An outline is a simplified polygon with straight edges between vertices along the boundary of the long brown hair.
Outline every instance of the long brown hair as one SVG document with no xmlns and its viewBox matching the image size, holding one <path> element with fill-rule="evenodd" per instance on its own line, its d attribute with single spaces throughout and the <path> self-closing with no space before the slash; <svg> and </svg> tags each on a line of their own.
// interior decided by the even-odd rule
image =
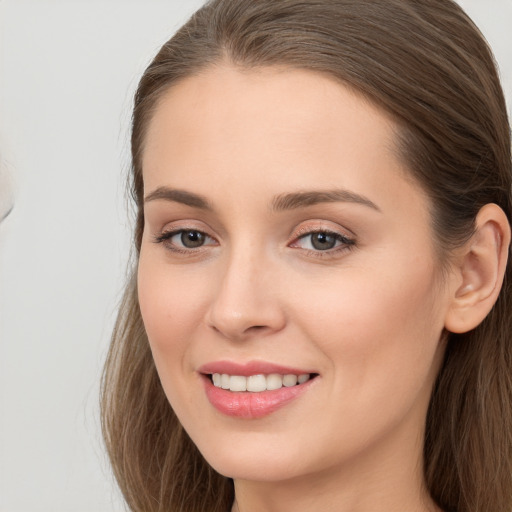
<svg viewBox="0 0 512 512">
<path fill-rule="evenodd" d="M 283 66 L 313 70 L 333 76 L 391 113 L 400 128 L 397 136 L 401 154 L 414 178 L 431 197 L 433 230 L 441 260 L 471 236 L 478 211 L 486 203 L 497 203 L 511 221 L 511 141 L 505 103 L 491 51 L 475 25 L 453 0 L 213 0 L 200 9 L 161 49 L 143 75 L 136 93 L 133 116 L 131 189 L 136 206 L 134 277 L 144 224 L 142 161 L 146 130 L 161 97 L 175 83 L 223 60 L 240 67 Z M 443 510 L 462 512 L 512 512 L 512 364 L 511 266 L 509 262 L 502 290 L 493 310 L 479 327 L 463 335 L 448 334 L 446 355 L 431 397 L 427 418 L 424 458 L 425 481 L 432 497 Z M 233 499 L 233 483 L 210 468 L 181 427 L 162 390 L 151 355 L 139 309 L 135 277 L 130 278 L 125 291 L 104 372 L 102 402 L 102 424 L 106 444 L 119 485 L 132 512 L 227 512 Z"/>
</svg>

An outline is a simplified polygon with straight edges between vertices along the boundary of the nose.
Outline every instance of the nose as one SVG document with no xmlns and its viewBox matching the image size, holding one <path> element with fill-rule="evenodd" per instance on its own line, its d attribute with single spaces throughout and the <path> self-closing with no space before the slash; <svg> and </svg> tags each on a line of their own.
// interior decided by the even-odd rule
<svg viewBox="0 0 512 512">
<path fill-rule="evenodd" d="M 206 321 L 209 326 L 229 340 L 239 341 L 257 336 L 267 336 L 282 330 L 286 323 L 286 317 L 280 297 L 281 292 L 274 267 L 261 255 L 246 251 L 242 254 L 233 254 L 227 262 L 218 277 L 218 283 L 208 311 Z"/>
</svg>

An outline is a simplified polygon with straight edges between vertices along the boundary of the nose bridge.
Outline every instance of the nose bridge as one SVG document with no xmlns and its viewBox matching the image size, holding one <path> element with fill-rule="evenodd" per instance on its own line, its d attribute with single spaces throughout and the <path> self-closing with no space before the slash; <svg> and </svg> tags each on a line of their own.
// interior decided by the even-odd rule
<svg viewBox="0 0 512 512">
<path fill-rule="evenodd" d="M 284 324 L 284 316 L 277 298 L 276 284 L 272 277 L 274 270 L 274 264 L 263 249 L 250 240 L 240 240 L 226 255 L 222 270 L 218 277 L 218 285 L 210 307 L 208 318 L 208 324 L 229 339 L 241 339 L 257 332 L 261 334 L 267 334 L 281 329 Z"/>
</svg>

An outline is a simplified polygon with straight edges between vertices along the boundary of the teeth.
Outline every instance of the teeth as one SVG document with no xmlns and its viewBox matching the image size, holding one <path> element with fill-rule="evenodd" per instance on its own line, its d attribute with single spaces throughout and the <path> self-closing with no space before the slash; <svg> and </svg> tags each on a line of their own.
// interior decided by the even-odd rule
<svg viewBox="0 0 512 512">
<path fill-rule="evenodd" d="M 306 382 L 310 379 L 310 375 L 308 374 L 303 374 L 298 376 L 298 383 L 301 384 L 305 383 Z"/>
<path fill-rule="evenodd" d="M 287 375 L 273 374 L 265 375 L 261 374 L 249 376 L 249 377 L 215 373 L 211 375 L 214 386 L 235 392 L 242 392 L 246 391 L 253 392 L 260 392 L 268 390 L 277 390 L 284 386 L 290 387 L 307 382 L 310 378 L 310 374 L 302 374 L 298 375 L 288 374 Z"/>
<path fill-rule="evenodd" d="M 226 374 L 222 374 L 221 377 L 221 385 L 222 389 L 229 389 L 230 387 L 230 376 Z"/>
<path fill-rule="evenodd" d="M 247 378 L 247 390 L 253 392 L 259 392 L 267 390 L 266 386 L 267 384 L 265 375 L 254 375 Z"/>
<path fill-rule="evenodd" d="M 232 391 L 242 392 L 247 390 L 247 378 L 242 376 L 230 376 L 229 379 L 229 389 Z"/>
<path fill-rule="evenodd" d="M 287 387 L 295 386 L 297 384 L 298 378 L 296 375 L 292 375 L 288 374 L 290 375 L 285 375 L 283 378 L 283 385 Z"/>
<path fill-rule="evenodd" d="M 281 375 L 277 374 L 271 374 L 266 377 L 266 388 L 267 390 L 271 390 L 280 389 L 283 385 L 283 378 Z"/>
</svg>

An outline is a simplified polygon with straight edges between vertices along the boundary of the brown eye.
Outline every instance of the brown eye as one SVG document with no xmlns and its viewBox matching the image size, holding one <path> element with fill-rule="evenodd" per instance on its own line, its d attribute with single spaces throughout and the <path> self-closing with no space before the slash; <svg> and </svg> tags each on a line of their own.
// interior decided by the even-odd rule
<svg viewBox="0 0 512 512">
<path fill-rule="evenodd" d="M 205 242 L 206 238 L 205 234 L 199 231 L 193 230 L 187 230 L 181 232 L 180 239 L 181 243 L 184 247 L 193 249 L 194 248 L 201 247 Z"/>
<path fill-rule="evenodd" d="M 310 234 L 311 240 L 311 244 L 314 249 L 319 250 L 327 250 L 331 249 L 335 247 L 337 241 L 336 237 L 328 233 L 322 232 L 317 233 Z"/>
<path fill-rule="evenodd" d="M 301 236 L 294 241 L 291 245 L 291 247 L 304 249 L 308 251 L 318 253 L 319 256 L 322 252 L 330 254 L 348 249 L 355 244 L 355 240 L 347 237 L 340 233 L 328 231 L 312 231 Z"/>
<path fill-rule="evenodd" d="M 217 245 L 216 240 L 203 232 L 195 229 L 178 229 L 171 231 L 162 233 L 161 235 L 155 237 L 155 242 L 163 244 L 168 250 L 180 252 L 202 248 L 204 246 L 212 246 Z"/>
</svg>

